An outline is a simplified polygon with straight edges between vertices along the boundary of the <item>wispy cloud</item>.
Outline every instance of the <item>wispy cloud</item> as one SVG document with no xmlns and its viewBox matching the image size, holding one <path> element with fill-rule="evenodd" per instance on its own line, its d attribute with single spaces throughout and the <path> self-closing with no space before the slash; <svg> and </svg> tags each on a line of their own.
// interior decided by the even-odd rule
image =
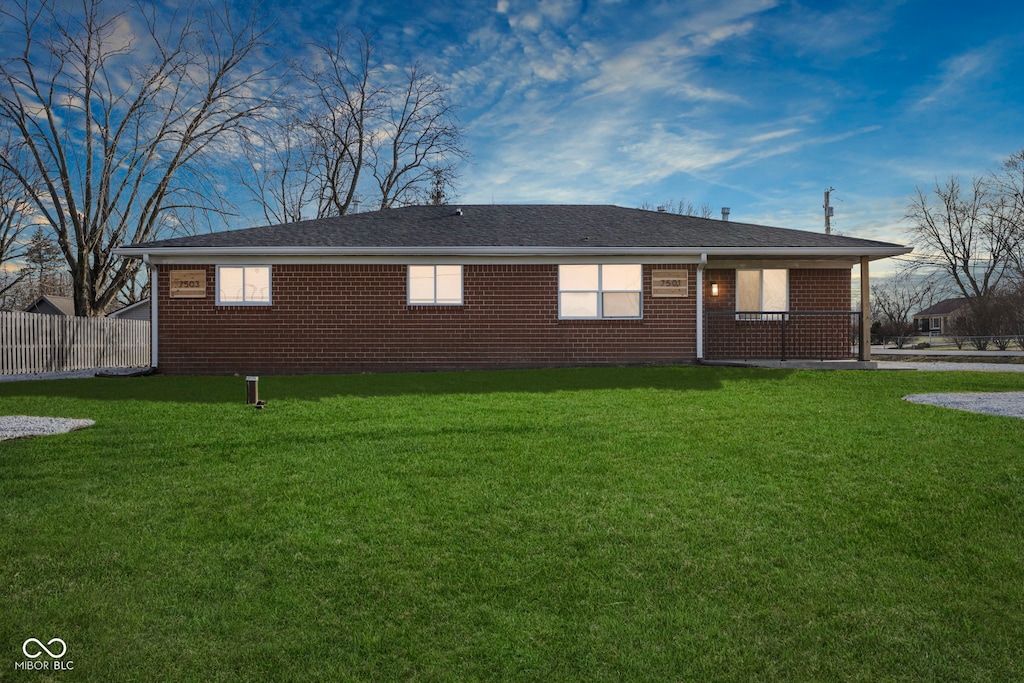
<svg viewBox="0 0 1024 683">
<path fill-rule="evenodd" d="M 790 136 L 794 134 L 799 133 L 801 129 L 797 128 L 788 128 L 781 130 L 777 130 L 749 137 L 746 141 L 752 144 L 756 144 Z"/>
<path fill-rule="evenodd" d="M 599 63 L 598 74 L 583 85 L 583 90 L 589 94 L 605 95 L 640 91 L 682 96 L 690 99 L 726 102 L 740 102 L 742 97 L 698 82 L 696 65 L 690 62 L 723 41 L 745 34 L 753 28 L 753 22 L 745 21 L 720 27 L 681 39 L 677 30 L 669 30 L 657 36 L 620 48 L 616 46 L 602 46 L 597 52 Z"/>
<path fill-rule="evenodd" d="M 995 43 L 957 55 L 942 62 L 938 76 L 927 88 L 927 93 L 913 104 L 913 109 L 920 110 L 947 103 L 952 100 L 958 101 L 968 97 L 975 89 L 980 79 L 995 69 L 999 63 L 1000 46 Z"/>
<path fill-rule="evenodd" d="M 880 130 L 882 126 L 872 125 L 829 135 L 811 136 L 788 142 L 784 144 L 759 148 L 754 145 L 745 151 L 744 158 L 735 167 L 751 164 L 775 156 L 792 153 L 807 147 L 820 147 L 840 142 L 853 137 L 867 134 Z M 770 142 L 777 138 L 767 138 L 750 142 Z"/>
<path fill-rule="evenodd" d="M 840 2 L 824 3 L 824 9 L 797 2 L 787 4 L 784 9 L 772 15 L 765 23 L 765 31 L 776 44 L 789 46 L 796 56 L 831 62 L 844 62 L 885 48 L 885 32 L 894 24 L 897 10 L 905 4 L 905 0 L 859 0 L 846 4 Z"/>
<path fill-rule="evenodd" d="M 951 4 L 888 0 L 838 0 L 828 3 L 776 0 L 488 0 L 481 3 L 414 3 L 403 0 L 285 0 L 269 10 L 279 23 L 271 53 L 302 60 L 301 40 L 322 38 L 337 25 L 373 30 L 388 59 L 398 66 L 419 59 L 452 87 L 473 161 L 462 170 L 460 201 L 614 202 L 630 205 L 682 195 L 701 203 L 732 205 L 735 219 L 819 230 L 822 188 L 834 184 L 848 198 L 837 219 L 848 233 L 899 240 L 892 231 L 912 186 L 954 173 L 984 172 L 1019 145 L 1024 87 L 1012 75 L 1021 72 L 1020 28 L 1024 10 L 1011 3 L 999 14 L 949 9 Z"/>
<path fill-rule="evenodd" d="M 693 173 L 727 163 L 745 150 L 720 132 L 705 131 L 695 121 L 685 122 L 696 106 L 745 107 L 742 96 L 704 81 L 700 62 L 729 43 L 743 39 L 756 29 L 756 14 L 775 3 L 765 0 L 716 4 L 663 21 L 657 16 L 633 17 L 642 32 L 603 34 L 592 26 L 608 19 L 598 14 L 581 15 L 575 2 L 550 3 L 518 15 L 514 5 L 503 0 L 496 6 L 506 25 L 491 22 L 475 30 L 469 40 L 489 48 L 489 59 L 457 72 L 457 82 L 489 101 L 486 110 L 474 117 L 471 134 L 489 138 L 490 148 L 479 154 L 466 194 L 472 196 L 499 194 L 506 202 L 535 192 L 529 199 L 555 201 L 570 193 L 573 201 L 608 201 L 609 197 L 678 173 Z"/>
</svg>

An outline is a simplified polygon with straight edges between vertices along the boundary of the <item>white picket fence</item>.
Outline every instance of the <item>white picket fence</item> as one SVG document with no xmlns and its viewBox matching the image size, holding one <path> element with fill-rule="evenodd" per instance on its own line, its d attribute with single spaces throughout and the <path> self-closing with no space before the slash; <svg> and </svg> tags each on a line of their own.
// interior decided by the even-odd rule
<svg viewBox="0 0 1024 683">
<path fill-rule="evenodd" d="M 0 374 L 13 374 L 78 370 L 109 367 L 148 367 L 151 361 L 150 350 L 150 321 L 78 317 L 0 311 Z"/>
</svg>

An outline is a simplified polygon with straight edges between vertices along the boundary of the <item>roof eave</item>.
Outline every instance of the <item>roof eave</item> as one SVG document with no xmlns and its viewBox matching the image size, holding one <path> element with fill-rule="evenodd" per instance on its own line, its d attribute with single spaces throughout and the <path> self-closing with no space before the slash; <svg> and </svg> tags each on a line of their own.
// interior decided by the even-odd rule
<svg viewBox="0 0 1024 683">
<path fill-rule="evenodd" d="M 708 248 L 699 250 L 710 256 L 753 256 L 776 257 L 841 257 L 854 258 L 866 256 L 873 260 L 909 254 L 914 248 L 898 245 L 879 245 L 881 246 L 832 248 L 818 247 L 777 247 L 765 248 L 731 247 Z"/>
<path fill-rule="evenodd" d="M 530 247 L 262 247 L 140 247 L 123 247 L 113 250 L 116 255 L 136 258 L 170 256 L 207 257 L 244 256 L 338 256 L 361 257 L 432 256 L 505 257 L 556 256 L 664 256 L 698 257 L 702 254 L 709 256 L 816 257 L 856 257 L 867 256 L 873 260 L 910 253 L 913 248 L 896 245 L 833 248 L 817 247 Z"/>
</svg>

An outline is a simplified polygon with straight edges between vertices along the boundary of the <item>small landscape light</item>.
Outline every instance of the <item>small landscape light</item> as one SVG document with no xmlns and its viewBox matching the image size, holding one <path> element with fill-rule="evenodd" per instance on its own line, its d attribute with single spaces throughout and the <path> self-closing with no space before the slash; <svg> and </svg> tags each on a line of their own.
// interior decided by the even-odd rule
<svg viewBox="0 0 1024 683">
<path fill-rule="evenodd" d="M 256 405 L 260 403 L 258 396 L 258 384 L 259 376 L 246 376 L 246 405 Z"/>
</svg>

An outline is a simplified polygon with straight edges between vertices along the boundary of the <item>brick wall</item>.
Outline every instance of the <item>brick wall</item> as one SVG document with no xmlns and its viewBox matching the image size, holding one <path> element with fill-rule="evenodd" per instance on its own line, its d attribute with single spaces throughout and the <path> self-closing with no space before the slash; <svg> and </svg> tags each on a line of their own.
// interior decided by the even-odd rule
<svg viewBox="0 0 1024 683">
<path fill-rule="evenodd" d="M 783 352 L 782 321 L 736 320 L 733 315 L 708 316 L 704 357 L 711 359 L 734 358 L 780 358 Z M 805 358 L 823 359 L 846 358 L 851 355 L 851 342 L 856 332 L 848 316 L 817 317 L 792 315 L 786 320 L 785 341 L 785 356 L 790 359 Z M 849 311 L 851 307 L 851 275 L 849 269 L 790 269 L 789 274 L 789 311 Z M 736 280 L 735 269 L 705 269 L 706 307 L 707 311 L 732 312 L 736 311 Z M 719 297 L 710 297 L 710 282 L 719 283 Z"/>
<path fill-rule="evenodd" d="M 691 363 L 696 359 L 696 266 L 657 266 L 689 271 L 689 298 L 651 298 L 651 266 L 644 266 L 643 320 L 558 320 L 558 265 L 464 265 L 464 304 L 460 306 L 411 306 L 406 303 L 406 267 L 402 265 L 274 265 L 272 271 L 272 306 L 215 306 L 215 266 L 201 265 L 164 265 L 159 268 L 159 368 L 171 374 L 264 374 L 641 364 Z M 206 270 L 207 296 L 203 299 L 169 299 L 169 270 Z"/>
</svg>

